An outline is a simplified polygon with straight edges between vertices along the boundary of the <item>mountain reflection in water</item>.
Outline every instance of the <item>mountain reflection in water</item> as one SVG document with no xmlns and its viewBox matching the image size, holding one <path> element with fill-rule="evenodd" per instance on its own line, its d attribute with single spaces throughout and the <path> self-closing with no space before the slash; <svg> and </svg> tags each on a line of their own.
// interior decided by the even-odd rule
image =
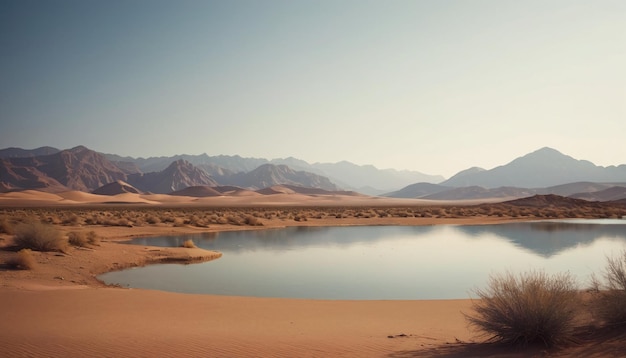
<svg viewBox="0 0 626 358">
<path fill-rule="evenodd" d="M 490 274 L 508 270 L 514 272 L 541 269 L 549 273 L 569 271 L 584 285 L 589 275 L 602 269 L 606 261 L 605 257 L 626 248 L 626 221 L 619 221 L 611 225 L 590 221 L 580 223 L 543 221 L 490 225 L 464 226 L 446 225 L 422 226 L 292 227 L 288 228 L 132 239 L 131 244 L 159 246 L 181 246 L 184 241 L 191 238 L 198 247 L 223 252 L 222 258 L 207 263 L 188 265 L 155 265 L 101 275 L 103 281 L 127 286 L 181 292 L 228 295 L 328 299 L 426 299 L 467 298 L 473 288 L 484 286 Z"/>
</svg>

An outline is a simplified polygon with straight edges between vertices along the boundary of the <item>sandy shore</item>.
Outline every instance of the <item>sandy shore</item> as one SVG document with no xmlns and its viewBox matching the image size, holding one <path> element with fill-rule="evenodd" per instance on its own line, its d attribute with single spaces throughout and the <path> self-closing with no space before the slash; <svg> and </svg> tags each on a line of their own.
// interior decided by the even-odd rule
<svg viewBox="0 0 626 358">
<path fill-rule="evenodd" d="M 29 290 L 1 290 L 0 297 L 3 308 L 12 307 L 2 312 L 3 334 L 0 340 L 4 356 L 91 357 L 141 356 L 146 357 L 212 356 L 227 357 L 245 357 L 272 356 L 278 357 L 379 356 L 419 350 L 435 352 L 439 346 L 470 338 L 459 312 L 469 308 L 469 301 L 322 301 L 189 295 L 143 290 L 104 288 Z"/>
<path fill-rule="evenodd" d="M 156 291 L 106 287 L 94 277 L 107 271 L 171 260 L 192 262 L 213 259 L 220 255 L 203 249 L 161 248 L 125 245 L 119 242 L 131 237 L 226 230 L 259 229 L 285 226 L 482 224 L 514 220 L 506 217 L 458 218 L 374 218 L 323 219 L 301 222 L 278 220 L 265 220 L 262 228 L 223 225 L 201 228 L 189 226 L 173 227 L 168 225 L 138 227 L 57 225 L 63 231 L 95 231 L 102 239 L 100 245 L 89 248 L 70 247 L 65 253 L 34 253 L 38 265 L 32 270 L 0 269 L 0 344 L 2 357 L 261 357 L 456 357 L 479 356 L 507 357 L 544 356 L 576 356 L 619 357 L 625 345 L 618 339 L 605 339 L 600 346 L 588 344 L 550 352 L 539 349 L 514 350 L 475 343 L 480 339 L 467 325 L 462 313 L 471 311 L 471 300 L 393 301 L 340 301 L 234 297 L 169 293 Z M 11 237 L 5 234 L 0 237 L 0 245 L 8 245 Z M 13 253 L 0 249 L 2 259 Z"/>
</svg>

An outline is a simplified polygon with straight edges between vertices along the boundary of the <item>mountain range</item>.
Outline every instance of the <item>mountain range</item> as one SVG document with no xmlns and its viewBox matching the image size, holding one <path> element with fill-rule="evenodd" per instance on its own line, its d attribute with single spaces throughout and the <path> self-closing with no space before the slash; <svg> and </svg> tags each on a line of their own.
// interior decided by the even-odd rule
<svg viewBox="0 0 626 358">
<path fill-rule="evenodd" d="M 144 173 L 139 170 L 130 170 L 134 163 L 126 161 L 111 161 L 105 156 L 82 146 L 59 151 L 52 154 L 36 155 L 42 151 L 38 149 L 32 151 L 16 150 L 12 148 L 0 151 L 0 191 L 32 189 L 54 192 L 73 190 L 98 193 L 132 192 L 169 193 L 195 186 L 219 186 L 220 184 L 206 171 L 183 159 L 173 160 L 164 170 Z M 316 188 L 331 191 L 340 189 L 327 178 L 311 173 L 294 170 L 284 165 L 264 164 L 248 173 L 242 172 L 229 175 L 229 184 L 251 189 L 260 189 L 281 184 Z M 225 182 L 224 175 L 220 179 Z"/>
<path fill-rule="evenodd" d="M 488 170 L 474 167 L 460 172 L 449 179 L 439 183 L 445 186 L 457 187 L 478 186 L 486 188 L 495 188 L 504 186 L 530 188 L 540 188 L 575 182 L 626 182 L 626 165 L 604 167 L 596 165 L 589 161 L 583 160 L 578 160 L 563 154 L 552 148 L 545 147 L 516 159 L 507 164 Z"/>
<path fill-rule="evenodd" d="M 489 170 L 473 167 L 462 171 L 448 179 L 413 171 L 381 170 L 371 166 L 361 166 L 347 162 L 311 164 L 293 157 L 282 159 L 245 158 L 238 156 L 178 155 L 169 157 L 134 158 L 96 152 L 83 146 L 64 150 L 48 147 L 34 149 L 8 148 L 0 150 L 0 191 L 32 189 L 54 192 L 73 190 L 98 193 L 143 192 L 148 193 L 168 193 L 179 192 L 190 187 L 229 187 L 256 191 L 278 185 L 316 189 L 332 192 L 346 190 L 371 195 L 383 195 L 383 188 L 391 188 L 384 196 L 398 198 L 415 198 L 435 200 L 457 200 L 497 198 L 506 199 L 527 197 L 538 194 L 554 194 L 595 201 L 617 200 L 626 198 L 626 165 L 603 167 L 584 160 L 578 160 L 547 147 L 515 159 L 509 163 Z"/>
<path fill-rule="evenodd" d="M 595 165 L 588 161 L 575 159 L 551 148 L 545 147 L 490 170 L 474 167 L 461 171 L 449 179 L 438 184 L 426 183 L 415 183 L 384 195 L 388 197 L 403 198 L 417 198 L 433 200 L 461 200 L 495 198 L 520 198 L 540 194 L 552 194 L 582 198 L 593 201 L 606 201 L 626 198 L 626 165 L 604 167 Z"/>
<path fill-rule="evenodd" d="M 206 154 L 196 155 L 177 155 L 170 157 L 160 157 L 140 158 L 124 157 L 113 154 L 104 154 L 108 159 L 120 167 L 135 168 L 135 172 L 151 172 L 164 170 L 173 160 L 183 159 L 187 161 L 210 174 L 220 185 L 232 185 L 233 175 L 241 176 L 241 174 L 250 172 L 265 164 L 284 165 L 295 171 L 311 173 L 328 178 L 335 185 L 346 190 L 351 190 L 370 195 L 379 195 L 416 182 L 430 182 L 435 183 L 443 181 L 445 177 L 438 175 L 430 175 L 415 171 L 388 169 L 379 169 L 371 165 L 358 165 L 345 161 L 334 163 L 311 163 L 292 157 L 269 160 L 261 158 L 245 158 L 237 155 L 233 156 L 222 155 L 210 156 Z"/>
</svg>

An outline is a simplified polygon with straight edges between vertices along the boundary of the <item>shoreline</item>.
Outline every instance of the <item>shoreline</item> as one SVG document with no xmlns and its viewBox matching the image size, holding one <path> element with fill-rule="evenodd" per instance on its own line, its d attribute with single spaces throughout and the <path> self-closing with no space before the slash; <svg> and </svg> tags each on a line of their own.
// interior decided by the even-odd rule
<svg viewBox="0 0 626 358">
<path fill-rule="evenodd" d="M 414 225 L 480 225 L 532 220 L 537 218 L 490 217 L 444 218 L 403 218 L 399 217 L 341 218 L 328 217 L 303 221 L 274 219 L 263 221 L 264 226 L 211 225 L 207 228 L 184 226 L 161 225 L 126 227 L 122 226 L 54 225 L 65 233 L 76 231 L 93 231 L 102 238 L 100 245 L 85 249 L 69 247 L 66 254 L 33 252 L 38 262 L 34 270 L 0 270 L 0 320 L 3 333 L 0 342 L 7 357 L 30 356 L 67 357 L 156 356 L 160 357 L 191 356 L 242 357 L 265 356 L 287 357 L 296 356 L 386 357 L 477 356 L 519 357 L 528 356 L 529 350 L 519 351 L 478 344 L 480 337 L 468 327 L 462 313 L 471 310 L 471 300 L 321 300 L 228 296 L 175 293 L 151 290 L 110 287 L 96 279 L 97 275 L 111 271 L 150 264 L 174 258 L 190 261 L 216 258 L 214 252 L 201 249 L 171 248 L 120 244 L 130 238 L 177 234 L 192 234 L 238 230 L 260 230 L 296 226 Z M 551 352 L 552 356 L 569 356 L 571 350 Z M 0 243 L 6 245 L 8 236 L 3 233 Z"/>
</svg>

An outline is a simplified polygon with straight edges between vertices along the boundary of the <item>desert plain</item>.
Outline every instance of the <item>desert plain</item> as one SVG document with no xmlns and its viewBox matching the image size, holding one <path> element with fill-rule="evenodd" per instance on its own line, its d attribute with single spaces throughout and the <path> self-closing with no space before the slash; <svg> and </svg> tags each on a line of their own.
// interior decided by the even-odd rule
<svg viewBox="0 0 626 358">
<path fill-rule="evenodd" d="M 165 195 L 124 194 L 105 196 L 76 192 L 50 193 L 24 191 L 0 194 L 0 219 L 5 230 L 0 230 L 0 330 L 1 357 L 401 357 L 466 357 L 477 356 L 500 357 L 621 357 L 626 351 L 623 334 L 584 331 L 576 343 L 556 349 L 537 347 L 519 348 L 482 343 L 485 338 L 468 325 L 463 314 L 472 311 L 472 300 L 428 300 L 346 301 L 242 297 L 186 294 L 106 286 L 95 277 L 109 271 L 164 262 L 194 263 L 219 258 L 219 253 L 191 247 L 167 248 L 127 245 L 120 242 L 136 237 L 234 230 L 256 230 L 292 226 L 481 224 L 560 217 L 624 217 L 626 208 L 619 205 L 593 205 L 576 207 L 542 198 L 543 203 L 515 206 L 499 203 L 439 202 L 334 195 L 330 196 L 284 195 L 213 198 L 176 197 Z M 25 220 L 47 221 L 66 236 L 72 232 L 93 232 L 98 241 L 84 246 L 68 246 L 60 252 L 32 252 L 35 262 L 33 269 L 21 270 L 8 266 L 13 254 L 11 227 Z"/>
</svg>

